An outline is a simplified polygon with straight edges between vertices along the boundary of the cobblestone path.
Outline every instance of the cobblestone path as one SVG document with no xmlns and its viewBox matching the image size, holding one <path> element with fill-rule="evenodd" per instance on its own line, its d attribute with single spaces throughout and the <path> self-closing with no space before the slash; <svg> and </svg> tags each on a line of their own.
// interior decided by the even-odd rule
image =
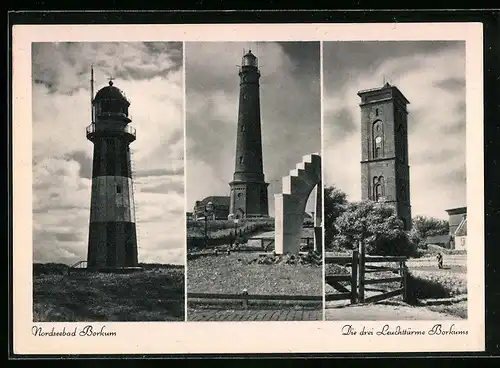
<svg viewBox="0 0 500 368">
<path fill-rule="evenodd" d="M 315 321 L 323 319 L 323 310 L 188 310 L 188 321 Z"/>
</svg>

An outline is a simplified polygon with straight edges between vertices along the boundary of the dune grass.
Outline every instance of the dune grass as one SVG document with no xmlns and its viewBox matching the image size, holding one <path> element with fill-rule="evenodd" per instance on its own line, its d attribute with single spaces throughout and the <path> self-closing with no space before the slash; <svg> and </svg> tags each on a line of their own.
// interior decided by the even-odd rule
<svg viewBox="0 0 500 368">
<path fill-rule="evenodd" d="M 187 282 L 188 292 L 221 293 L 241 293 L 245 288 L 249 294 L 321 295 L 322 295 L 322 267 L 310 264 L 288 264 L 284 263 L 268 264 L 260 264 L 252 261 L 260 256 L 250 253 L 233 253 L 229 255 L 225 254 L 188 260 L 187 269 Z"/>
<path fill-rule="evenodd" d="M 35 273 L 33 277 L 33 317 L 35 322 L 52 321 L 162 321 L 184 321 L 184 267 L 162 267 L 128 274 L 79 273 L 65 274 Z"/>
</svg>

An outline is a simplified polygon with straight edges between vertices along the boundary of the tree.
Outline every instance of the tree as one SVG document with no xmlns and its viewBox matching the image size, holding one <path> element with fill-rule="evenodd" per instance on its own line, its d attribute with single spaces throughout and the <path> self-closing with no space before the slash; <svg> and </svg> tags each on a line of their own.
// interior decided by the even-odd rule
<svg viewBox="0 0 500 368">
<path fill-rule="evenodd" d="M 325 240 L 325 247 L 330 248 L 336 235 L 337 235 L 337 231 L 334 224 L 337 218 L 344 212 L 347 205 L 347 195 L 343 192 L 332 185 L 328 187 L 324 188 L 324 218 Z"/>
<path fill-rule="evenodd" d="M 397 216 L 394 208 L 390 205 L 383 203 L 369 201 L 350 203 L 342 214 L 335 220 L 335 227 L 337 231 L 335 242 L 337 246 L 348 249 L 357 249 L 359 242 L 364 242 L 366 246 L 366 252 L 369 254 L 384 255 L 411 255 L 413 248 L 404 230 L 403 223 Z"/>
<path fill-rule="evenodd" d="M 417 216 L 412 219 L 412 229 L 410 233 L 410 237 L 413 242 L 418 246 L 423 244 L 426 238 L 430 236 L 445 235 L 449 233 L 449 225 L 448 221 L 435 218 L 431 217 L 421 216 Z"/>
</svg>

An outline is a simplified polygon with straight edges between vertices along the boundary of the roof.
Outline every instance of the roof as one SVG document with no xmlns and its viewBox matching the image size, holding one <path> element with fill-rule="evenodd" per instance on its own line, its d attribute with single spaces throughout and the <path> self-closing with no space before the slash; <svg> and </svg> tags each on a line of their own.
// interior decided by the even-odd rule
<svg viewBox="0 0 500 368">
<path fill-rule="evenodd" d="M 225 206 L 229 207 L 230 205 L 230 197 L 228 196 L 209 196 L 200 201 L 200 204 L 205 204 L 209 202 L 212 202 L 213 205 L 218 206 Z"/>
<path fill-rule="evenodd" d="M 97 92 L 95 96 L 94 100 L 111 99 L 118 100 L 122 100 L 128 103 L 129 103 L 128 99 L 125 96 L 124 92 L 122 91 L 118 88 L 114 86 L 112 81 L 110 81 L 108 86 L 104 87 Z"/>
<path fill-rule="evenodd" d="M 249 50 L 242 58 L 242 66 L 253 66 L 257 67 L 257 57 Z"/>
<path fill-rule="evenodd" d="M 406 104 L 410 103 L 406 97 L 403 94 L 397 87 L 392 85 L 387 82 L 381 87 L 363 90 L 362 90 L 357 93 L 360 97 L 365 94 L 371 94 L 369 93 L 379 92 L 388 89 L 392 89 L 390 90 L 395 91 L 395 95 L 396 95 L 403 100 Z M 394 93 L 393 96 L 394 98 Z"/>
<path fill-rule="evenodd" d="M 454 235 L 457 236 L 466 236 L 467 234 L 467 218 L 465 217 L 459 225 L 456 230 Z"/>
<path fill-rule="evenodd" d="M 454 208 L 446 210 L 446 211 L 449 215 L 466 214 L 467 212 L 467 207 L 456 207 L 458 208 Z"/>
<path fill-rule="evenodd" d="M 448 235 L 439 235 L 435 236 L 429 236 L 425 239 L 425 243 L 428 244 L 445 244 L 449 242 L 450 240 L 450 236 Z"/>
</svg>

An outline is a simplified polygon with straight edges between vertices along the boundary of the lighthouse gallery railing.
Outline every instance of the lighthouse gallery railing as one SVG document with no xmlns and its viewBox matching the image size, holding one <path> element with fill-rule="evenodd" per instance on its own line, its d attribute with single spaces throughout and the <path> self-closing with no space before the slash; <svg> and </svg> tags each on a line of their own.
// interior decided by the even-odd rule
<svg viewBox="0 0 500 368">
<path fill-rule="evenodd" d="M 131 126 L 127 125 L 123 127 L 109 126 L 96 127 L 96 124 L 93 123 L 86 127 L 86 132 L 87 136 L 94 134 L 97 131 L 120 131 L 124 133 L 132 135 L 134 137 L 136 137 L 136 129 Z"/>
</svg>

